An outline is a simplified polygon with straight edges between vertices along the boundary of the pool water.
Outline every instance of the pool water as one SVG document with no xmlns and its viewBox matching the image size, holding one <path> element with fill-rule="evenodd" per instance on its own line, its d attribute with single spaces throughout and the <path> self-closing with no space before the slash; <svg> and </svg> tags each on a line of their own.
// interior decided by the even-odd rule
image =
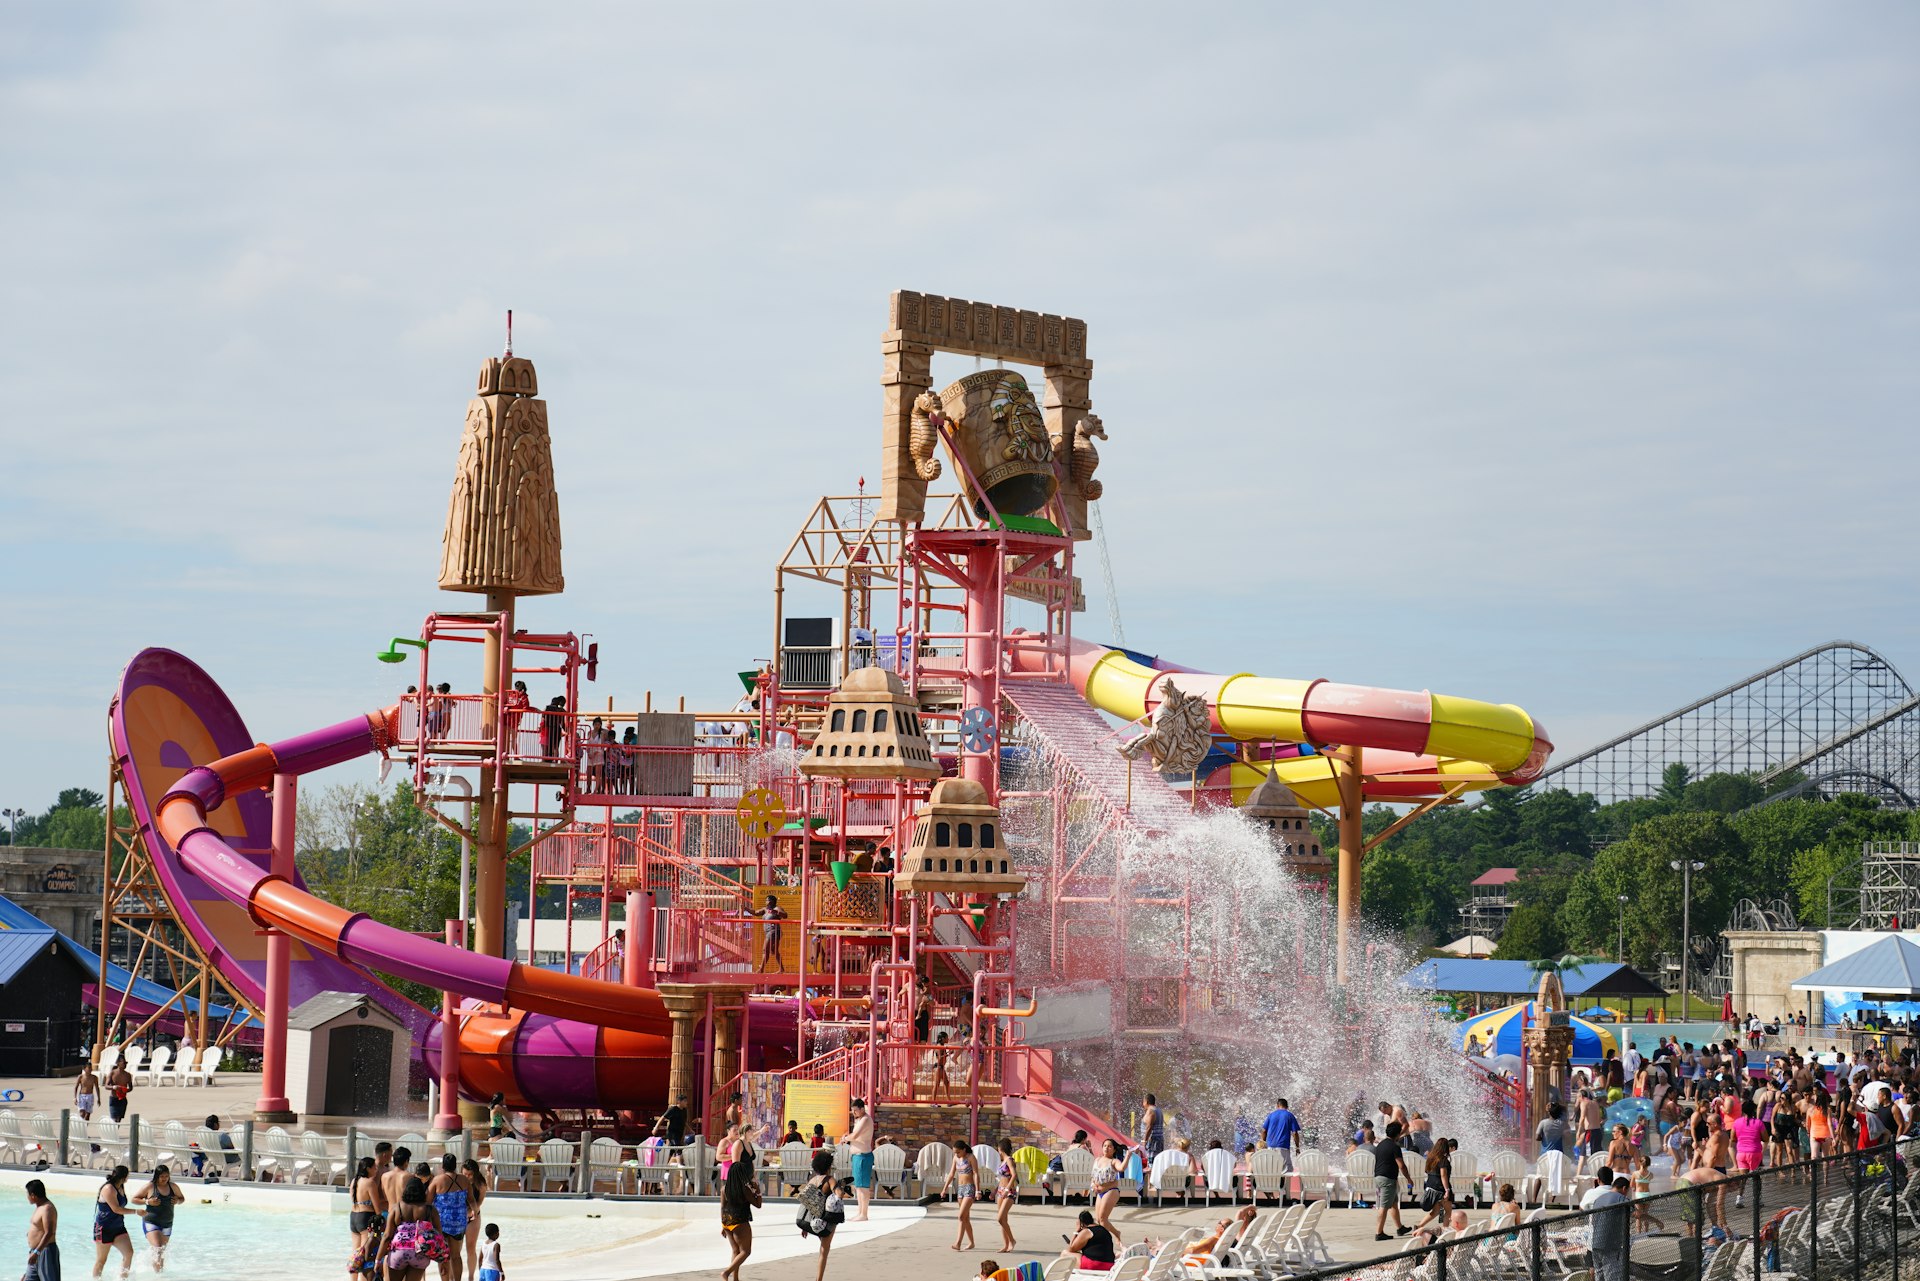
<svg viewBox="0 0 1920 1281">
<path fill-rule="evenodd" d="M 175 1230 L 162 1277 L 186 1281 L 246 1281 L 345 1276 L 351 1247 L 343 1198 L 340 1211 L 219 1203 L 219 1188 L 183 1183 L 188 1199 L 176 1212 Z M 505 1263 L 533 1271 L 565 1273 L 567 1256 L 583 1256 L 674 1232 L 680 1225 L 670 1220 L 601 1217 L 593 1203 L 583 1202 L 578 1215 L 515 1215 L 510 1199 L 490 1201 L 482 1220 L 500 1223 Z M 87 1276 L 91 1271 L 95 1247 L 91 1239 L 92 1207 L 88 1194 L 55 1186 L 50 1195 L 60 1212 L 58 1235 L 66 1275 Z M 25 1234 L 30 1208 L 18 1185 L 0 1188 L 0 1276 L 24 1264 Z M 153 1275 L 138 1219 L 128 1218 L 136 1250 L 133 1276 Z M 105 1276 L 118 1275 L 118 1251 L 109 1260 Z M 139 1191 L 140 1181 L 133 1180 L 129 1191 Z M 594 1263 L 609 1263 L 603 1252 Z"/>
</svg>

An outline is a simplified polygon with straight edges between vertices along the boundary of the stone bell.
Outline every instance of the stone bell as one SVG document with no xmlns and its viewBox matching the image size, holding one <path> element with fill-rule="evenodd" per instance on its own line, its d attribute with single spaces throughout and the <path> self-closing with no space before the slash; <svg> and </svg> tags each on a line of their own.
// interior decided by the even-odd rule
<svg viewBox="0 0 1920 1281">
<path fill-rule="evenodd" d="M 937 782 L 919 808 L 912 840 L 895 880 L 896 889 L 909 892 L 1016 894 L 1025 887 L 1025 877 L 1013 869 L 1001 834 L 999 808 L 989 803 L 984 786 L 972 780 L 946 777 Z"/>
<path fill-rule="evenodd" d="M 1332 859 L 1325 853 L 1308 820 L 1308 812 L 1288 786 L 1271 769 L 1262 781 L 1248 796 L 1241 811 L 1249 820 L 1266 829 L 1276 851 L 1281 852 L 1283 865 L 1298 878 L 1324 881 L 1331 875 Z"/>
<path fill-rule="evenodd" d="M 956 440 L 976 481 L 1000 515 L 1027 515 L 1042 511 L 1055 494 L 1058 484 L 1051 443 L 1042 411 L 1023 375 L 1008 368 L 994 368 L 970 374 L 949 386 L 940 396 L 942 411 L 957 427 Z M 976 497 L 973 506 L 976 515 L 984 518 L 988 513 L 987 504 Z"/>
<path fill-rule="evenodd" d="M 851 671 L 829 698 L 824 723 L 800 767 L 803 774 L 835 777 L 932 779 L 940 776 L 941 768 L 930 749 L 915 700 L 895 673 L 880 667 L 866 667 Z"/>
</svg>

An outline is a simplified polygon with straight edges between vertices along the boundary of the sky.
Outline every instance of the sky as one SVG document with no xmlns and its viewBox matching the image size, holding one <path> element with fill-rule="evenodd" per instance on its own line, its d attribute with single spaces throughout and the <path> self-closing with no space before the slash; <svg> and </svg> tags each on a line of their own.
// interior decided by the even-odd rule
<svg viewBox="0 0 1920 1281">
<path fill-rule="evenodd" d="M 122 666 L 147 645 L 181 649 L 225 683 L 258 738 L 294 734 L 391 700 L 397 672 L 371 655 L 433 611 L 476 603 L 436 591 L 439 544 L 466 399 L 510 307 L 550 408 L 569 590 L 523 608 L 523 626 L 593 633 L 603 661 L 592 699 L 730 701 L 734 671 L 769 656 L 774 564 L 815 499 L 879 475 L 880 343 L 889 291 L 905 287 L 1086 319 L 1113 576 L 1127 642 L 1194 667 L 1407 687 L 1524 705 L 1568 755 L 1815 643 L 1841 637 L 1872 645 L 1920 680 L 1914 406 L 1920 398 L 1920 10 L 1873 4 L 1656 6 L 878 5 L 103 4 L 14 7 L 0 49 L 0 372 L 9 400 L 0 431 L 0 805 L 44 810 L 61 787 L 105 784 L 104 715 Z M 1093 559 L 1083 636 L 1110 630 Z"/>
</svg>

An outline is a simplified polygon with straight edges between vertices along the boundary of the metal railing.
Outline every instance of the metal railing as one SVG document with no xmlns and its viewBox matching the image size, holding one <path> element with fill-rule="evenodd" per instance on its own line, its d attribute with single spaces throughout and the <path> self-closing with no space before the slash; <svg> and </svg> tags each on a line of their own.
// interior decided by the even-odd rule
<svg viewBox="0 0 1920 1281">
<path fill-rule="evenodd" d="M 1706 1169 L 1707 1182 L 1623 1199 L 1587 1210 L 1575 1209 L 1593 1185 L 1593 1176 L 1537 1163 L 1510 1185 L 1520 1208 L 1513 1221 L 1482 1220 L 1455 1234 L 1441 1221 L 1427 1227 L 1443 1236 L 1429 1243 L 1416 1232 L 1407 1251 L 1351 1262 L 1334 1262 L 1311 1243 L 1289 1263 L 1292 1281 L 1315 1281 L 1366 1274 L 1387 1281 L 1489 1281 L 1564 1277 L 1591 1269 L 1595 1278 L 1659 1277 L 1685 1281 L 1772 1281 L 1900 1275 L 1903 1254 L 1910 1268 L 1920 1241 L 1920 1185 L 1909 1176 L 1920 1144 L 1908 1142 L 1904 1161 L 1892 1145 L 1723 1177 Z M 1477 1192 L 1482 1206 L 1502 1191 L 1484 1181 L 1454 1189 L 1461 1203 Z M 1421 1221 L 1421 1210 L 1402 1211 L 1409 1227 Z"/>
</svg>

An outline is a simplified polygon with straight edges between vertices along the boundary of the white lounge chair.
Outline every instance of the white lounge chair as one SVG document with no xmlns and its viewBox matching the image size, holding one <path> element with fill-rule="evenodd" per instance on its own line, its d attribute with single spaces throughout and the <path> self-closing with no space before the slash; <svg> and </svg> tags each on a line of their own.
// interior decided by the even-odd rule
<svg viewBox="0 0 1920 1281">
<path fill-rule="evenodd" d="M 1209 1204 L 1224 1194 L 1231 1203 L 1237 1204 L 1237 1185 L 1233 1176 L 1234 1158 L 1232 1153 L 1223 1148 L 1215 1148 L 1203 1153 L 1201 1164 L 1205 1179 L 1207 1198 Z"/>
<path fill-rule="evenodd" d="M 626 1186 L 626 1172 L 623 1162 L 624 1150 L 616 1138 L 602 1136 L 592 1140 L 587 1149 L 583 1191 L 591 1193 L 596 1185 L 603 1180 L 611 1181 L 615 1194 L 624 1193 Z"/>
<path fill-rule="evenodd" d="M 1058 1190 L 1063 1206 L 1068 1195 L 1087 1195 L 1090 1189 L 1093 1155 L 1084 1148 L 1070 1148 L 1061 1154 L 1062 1171 Z"/>
<path fill-rule="evenodd" d="M 541 1191 L 548 1191 L 557 1181 L 563 1190 L 570 1188 L 575 1166 L 575 1149 L 573 1144 L 563 1138 L 549 1138 L 541 1144 L 537 1154 Z"/>
<path fill-rule="evenodd" d="M 146 1056 L 146 1050 L 138 1045 L 129 1045 L 123 1051 L 122 1062 L 136 1084 L 140 1084 L 146 1072 L 143 1066 Z"/>
<path fill-rule="evenodd" d="M 874 1180 L 876 1191 L 889 1190 L 896 1198 L 903 1195 L 906 1176 L 905 1151 L 894 1144 L 889 1143 L 880 1145 L 874 1149 Z"/>
<path fill-rule="evenodd" d="M 300 1144 L 310 1179 L 313 1174 L 324 1174 L 326 1183 L 331 1187 L 337 1180 L 344 1182 L 347 1166 L 344 1156 L 334 1157 L 329 1140 L 316 1132 L 309 1130 L 300 1135 Z"/>
<path fill-rule="evenodd" d="M 151 1067 L 155 1084 L 185 1084 L 184 1074 L 193 1068 L 197 1060 L 197 1048 L 190 1044 L 182 1044 L 177 1051 L 171 1054 L 169 1062 L 156 1061 Z"/>
<path fill-rule="evenodd" d="M 197 1084 L 204 1087 L 214 1084 L 217 1072 L 224 1056 L 224 1050 L 219 1045 L 210 1045 L 203 1048 L 198 1055 L 197 1064 L 190 1069 L 183 1069 L 183 1084 L 192 1085 Z"/>
<path fill-rule="evenodd" d="M 937 1191 L 946 1179 L 953 1166 L 953 1150 L 948 1145 L 936 1141 L 924 1145 L 917 1154 L 914 1162 L 915 1178 L 923 1197 Z"/>
<path fill-rule="evenodd" d="M 490 1181 L 494 1187 L 501 1187 L 505 1179 L 512 1179 L 516 1190 L 525 1190 L 526 1170 L 526 1144 L 518 1139 L 502 1137 L 490 1140 L 488 1153 L 482 1160 L 491 1172 Z"/>
<path fill-rule="evenodd" d="M 1183 1204 L 1188 1200 L 1188 1191 L 1192 1176 L 1192 1167 L 1188 1154 L 1175 1149 L 1168 1149 L 1156 1155 L 1147 1173 L 1146 1183 L 1156 1195 L 1156 1204 L 1162 1204 L 1169 1190 L 1180 1196 Z"/>
</svg>

